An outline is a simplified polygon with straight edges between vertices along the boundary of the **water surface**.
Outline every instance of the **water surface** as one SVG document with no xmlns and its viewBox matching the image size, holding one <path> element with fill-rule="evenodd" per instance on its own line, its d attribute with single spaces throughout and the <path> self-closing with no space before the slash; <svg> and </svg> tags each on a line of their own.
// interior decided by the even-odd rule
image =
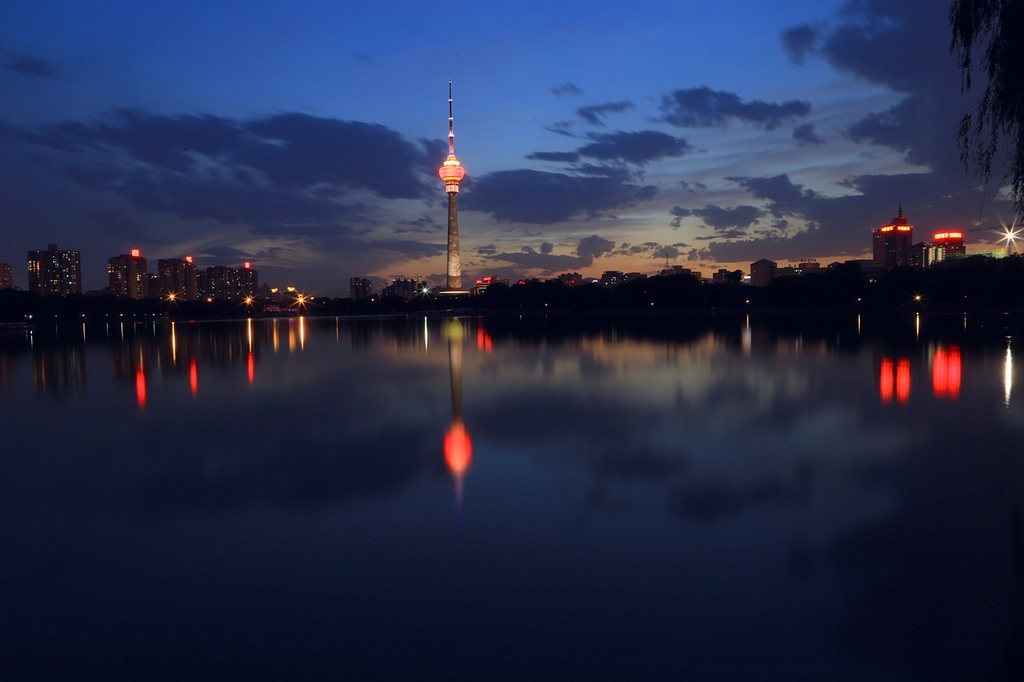
<svg viewBox="0 0 1024 682">
<path fill-rule="evenodd" d="M 329 679 L 539 679 L 864 680 L 1020 679 L 1024 640 L 1024 545 L 1016 525 L 1024 495 L 1024 407 L 1020 321 L 961 317 L 868 321 L 852 315 L 834 320 L 777 318 L 508 318 L 351 320 L 301 318 L 214 323 L 118 323 L 4 331 L 0 336 L 0 541 L 0 679 L 192 679 L 325 677 Z"/>
</svg>

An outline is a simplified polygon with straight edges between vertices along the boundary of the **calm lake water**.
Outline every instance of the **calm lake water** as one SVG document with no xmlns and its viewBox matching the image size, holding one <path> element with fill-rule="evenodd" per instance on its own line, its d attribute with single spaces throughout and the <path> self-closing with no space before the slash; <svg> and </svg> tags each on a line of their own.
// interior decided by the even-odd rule
<svg viewBox="0 0 1024 682">
<path fill-rule="evenodd" d="M 912 313 L 892 320 L 748 317 L 286 319 L 212 323 L 115 323 L 0 332 L 0 679 L 403 679 L 983 680 L 1024 678 L 1024 466 L 1024 350 L 1021 320 L 964 316 L 916 318 Z"/>
</svg>

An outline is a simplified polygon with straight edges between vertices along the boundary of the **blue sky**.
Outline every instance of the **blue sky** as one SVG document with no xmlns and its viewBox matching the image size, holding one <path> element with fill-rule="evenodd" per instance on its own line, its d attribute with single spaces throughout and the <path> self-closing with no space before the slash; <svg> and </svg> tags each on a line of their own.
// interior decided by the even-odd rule
<svg viewBox="0 0 1024 682">
<path fill-rule="evenodd" d="M 950 55 L 945 3 L 928 0 L 649 2 L 222 2 L 13 2 L 0 8 L 0 260 L 15 264 L 15 284 L 26 287 L 25 252 L 54 243 L 81 251 L 86 288 L 105 287 L 105 259 L 138 247 L 149 260 L 192 254 L 200 265 L 254 263 L 264 282 L 329 295 L 346 295 L 349 276 L 370 276 L 377 287 L 396 275 L 443 281 L 447 197 L 436 172 L 446 153 L 448 79 L 454 81 L 456 152 L 468 172 L 459 200 L 465 276 L 550 277 L 570 270 L 593 276 L 610 269 L 653 273 L 668 261 L 710 274 L 721 267 L 742 268 L 764 256 L 784 264 L 812 257 L 824 263 L 866 256 L 871 229 L 891 219 L 900 203 L 923 239 L 940 228 L 992 226 L 1013 216 L 997 185 L 982 186 L 959 162 L 954 126 L 969 106 Z M 994 250 L 995 232 L 969 232 L 970 250 Z"/>
</svg>

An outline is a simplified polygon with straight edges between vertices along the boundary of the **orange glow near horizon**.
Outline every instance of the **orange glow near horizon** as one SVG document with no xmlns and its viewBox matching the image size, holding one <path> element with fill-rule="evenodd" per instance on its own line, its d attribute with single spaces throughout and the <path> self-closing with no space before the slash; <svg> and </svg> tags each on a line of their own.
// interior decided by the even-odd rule
<svg viewBox="0 0 1024 682">
<path fill-rule="evenodd" d="M 959 397 L 961 382 L 962 366 L 961 351 L 959 346 L 944 347 L 940 345 L 936 347 L 933 359 L 932 376 L 933 392 L 936 397 L 947 398 L 955 400 Z"/>
<path fill-rule="evenodd" d="M 136 388 L 137 400 L 140 410 L 144 410 L 146 405 L 146 380 L 143 369 L 141 364 L 137 366 L 136 379 Z"/>
<path fill-rule="evenodd" d="M 446 434 L 444 441 L 444 454 L 446 463 L 450 472 L 460 479 L 469 468 L 472 460 L 472 445 L 470 437 L 461 419 L 454 419 Z"/>
</svg>

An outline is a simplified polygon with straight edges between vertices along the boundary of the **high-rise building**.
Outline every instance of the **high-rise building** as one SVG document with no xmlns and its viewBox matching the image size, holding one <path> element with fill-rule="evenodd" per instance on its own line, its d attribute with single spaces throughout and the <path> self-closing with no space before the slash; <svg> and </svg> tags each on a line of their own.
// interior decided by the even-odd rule
<svg viewBox="0 0 1024 682">
<path fill-rule="evenodd" d="M 49 244 L 47 251 L 39 250 L 29 251 L 27 255 L 28 280 L 29 290 L 44 295 L 63 295 L 80 294 L 82 290 L 80 252 L 73 250 L 58 250 L 57 244 Z"/>
<path fill-rule="evenodd" d="M 934 245 L 941 248 L 943 253 L 943 257 L 947 258 L 966 255 L 966 249 L 962 230 L 944 230 L 934 234 L 933 241 Z"/>
<path fill-rule="evenodd" d="M 228 300 L 237 298 L 239 293 L 238 282 L 234 269 L 220 265 L 206 268 L 206 273 L 207 297 L 215 299 L 226 299 Z"/>
<path fill-rule="evenodd" d="M 872 249 L 874 266 L 884 268 L 890 268 L 910 265 L 910 249 L 913 242 L 913 227 L 903 215 L 901 205 L 898 210 L 898 215 L 893 221 L 874 230 L 872 234 Z"/>
<path fill-rule="evenodd" d="M 600 285 L 607 288 L 612 288 L 616 287 L 624 282 L 625 273 L 618 271 L 605 271 L 602 275 L 599 281 Z"/>
<path fill-rule="evenodd" d="M 162 299 L 171 296 L 179 300 L 198 300 L 198 272 L 192 256 L 186 256 L 181 259 L 159 259 L 158 264 L 158 294 Z"/>
<path fill-rule="evenodd" d="M 245 261 L 241 269 L 236 271 L 236 276 L 238 283 L 238 293 L 241 297 L 248 298 L 256 298 L 259 294 L 258 271 L 252 268 L 251 262 Z"/>
<path fill-rule="evenodd" d="M 448 196 L 448 230 L 447 275 L 446 287 L 440 292 L 444 294 L 464 294 L 469 293 L 462 287 L 457 204 L 457 196 L 460 181 L 464 178 L 466 172 L 454 154 L 453 112 L 452 105 L 452 84 L 449 80 L 449 154 L 438 172 L 440 177 L 445 183 L 445 189 Z"/>
<path fill-rule="evenodd" d="M 352 277 L 350 280 L 350 297 L 353 301 L 366 299 L 371 297 L 372 293 L 372 285 L 369 279 L 357 277 Z"/>
<path fill-rule="evenodd" d="M 132 249 L 130 253 L 112 257 L 108 259 L 108 272 L 110 292 L 117 297 L 141 300 L 149 297 L 149 276 L 146 258 L 141 257 L 140 249 Z"/>
<path fill-rule="evenodd" d="M 392 284 L 385 287 L 382 291 L 382 296 L 397 296 L 409 300 L 413 298 L 426 288 L 426 282 L 402 277 L 392 279 Z"/>
<path fill-rule="evenodd" d="M 777 263 L 766 259 L 761 259 L 751 264 L 750 269 L 750 284 L 754 286 L 765 286 L 773 279 L 777 276 Z"/>
<path fill-rule="evenodd" d="M 11 264 L 5 263 L 0 263 L 0 289 L 6 289 L 13 288 L 13 268 Z"/>
</svg>

